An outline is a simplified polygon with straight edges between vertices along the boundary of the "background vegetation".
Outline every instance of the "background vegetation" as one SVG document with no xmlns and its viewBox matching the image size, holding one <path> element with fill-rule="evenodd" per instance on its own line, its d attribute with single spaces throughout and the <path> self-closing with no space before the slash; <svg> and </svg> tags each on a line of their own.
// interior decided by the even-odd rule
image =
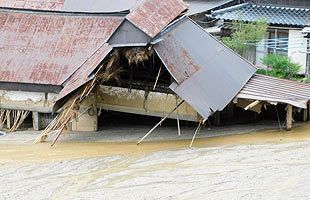
<svg viewBox="0 0 310 200">
<path fill-rule="evenodd" d="M 260 21 L 247 23 L 242 21 L 233 21 L 232 25 L 233 27 L 233 32 L 230 37 L 224 37 L 222 38 L 222 42 L 229 47 L 239 54 L 244 57 L 247 51 L 249 51 L 254 46 L 247 43 L 255 44 L 254 45 L 264 38 L 265 35 L 267 30 L 268 25 L 265 21 L 261 20 Z"/>
</svg>

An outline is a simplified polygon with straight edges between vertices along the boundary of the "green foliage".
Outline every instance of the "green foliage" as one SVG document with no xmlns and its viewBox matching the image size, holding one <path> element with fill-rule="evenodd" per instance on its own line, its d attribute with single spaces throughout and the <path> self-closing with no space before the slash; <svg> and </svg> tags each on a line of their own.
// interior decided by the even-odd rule
<svg viewBox="0 0 310 200">
<path fill-rule="evenodd" d="M 302 67 L 298 64 L 293 62 L 289 57 L 276 54 L 268 54 L 262 59 L 262 63 L 267 66 L 268 66 L 269 69 L 265 70 L 263 69 L 257 70 L 257 74 L 258 73 L 275 77 L 287 79 L 292 80 L 297 80 L 298 78 L 298 73 Z"/>
<path fill-rule="evenodd" d="M 265 21 L 261 20 L 260 21 L 247 23 L 242 21 L 234 21 L 233 24 L 233 28 L 234 32 L 232 33 L 231 37 L 224 37 L 222 38 L 222 42 L 242 56 L 244 56 L 246 52 L 252 48 L 253 46 L 250 45 L 246 43 L 257 44 L 261 39 L 263 39 L 266 33 L 268 25 Z"/>
</svg>

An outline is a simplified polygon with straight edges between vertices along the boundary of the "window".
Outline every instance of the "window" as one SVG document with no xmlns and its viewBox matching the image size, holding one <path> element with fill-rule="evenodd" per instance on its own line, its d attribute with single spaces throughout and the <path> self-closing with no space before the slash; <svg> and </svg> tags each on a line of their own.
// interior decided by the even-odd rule
<svg viewBox="0 0 310 200">
<path fill-rule="evenodd" d="M 269 36 L 267 44 L 268 48 L 268 53 L 274 53 L 283 55 L 287 55 L 288 53 L 288 30 L 274 29 L 273 29 L 269 31 Z"/>
</svg>

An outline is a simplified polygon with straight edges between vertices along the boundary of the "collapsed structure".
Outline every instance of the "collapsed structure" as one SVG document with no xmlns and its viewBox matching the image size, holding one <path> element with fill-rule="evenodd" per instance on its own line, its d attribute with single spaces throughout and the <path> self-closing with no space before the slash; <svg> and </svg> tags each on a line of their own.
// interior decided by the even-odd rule
<svg viewBox="0 0 310 200">
<path fill-rule="evenodd" d="M 10 1 L 0 1 L 0 59 L 2 64 L 0 68 L 0 125 L 15 131 L 31 111 L 33 115 L 34 128 L 38 130 L 46 127 L 36 142 L 44 140 L 49 133 L 56 132 L 58 136 L 65 129 L 88 131 L 96 131 L 98 113 L 101 109 L 161 117 L 168 117 L 182 120 L 203 122 L 216 112 L 222 110 L 231 102 L 237 103 L 241 99 L 247 103 L 246 109 L 253 109 L 267 103 L 280 103 L 289 104 L 288 111 L 289 117 L 293 106 L 306 109 L 310 98 L 310 86 L 306 84 L 255 75 L 256 68 L 217 40 L 184 15 L 188 6 L 181 0 L 162 0 L 127 1 L 123 3 L 119 0 L 111 2 L 96 0 L 86 4 L 82 0 L 28 1 Z M 298 86 L 303 92 L 294 92 L 286 89 Z"/>
</svg>

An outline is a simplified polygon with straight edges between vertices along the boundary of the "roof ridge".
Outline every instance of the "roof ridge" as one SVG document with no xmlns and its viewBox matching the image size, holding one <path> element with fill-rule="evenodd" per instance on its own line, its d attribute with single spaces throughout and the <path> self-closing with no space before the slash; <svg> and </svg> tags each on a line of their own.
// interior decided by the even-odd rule
<svg viewBox="0 0 310 200">
<path fill-rule="evenodd" d="M 309 8 L 293 7 L 278 6 L 274 5 L 257 4 L 252 3 L 251 2 L 251 6 L 256 7 L 271 8 L 279 9 L 288 10 L 303 10 L 308 11 L 310 10 Z"/>
<path fill-rule="evenodd" d="M 243 4 L 239 4 L 225 8 L 214 11 L 212 11 L 211 15 L 214 14 L 218 14 L 229 11 L 235 10 L 246 6 L 251 5 L 251 3 L 241 3 Z"/>
</svg>

